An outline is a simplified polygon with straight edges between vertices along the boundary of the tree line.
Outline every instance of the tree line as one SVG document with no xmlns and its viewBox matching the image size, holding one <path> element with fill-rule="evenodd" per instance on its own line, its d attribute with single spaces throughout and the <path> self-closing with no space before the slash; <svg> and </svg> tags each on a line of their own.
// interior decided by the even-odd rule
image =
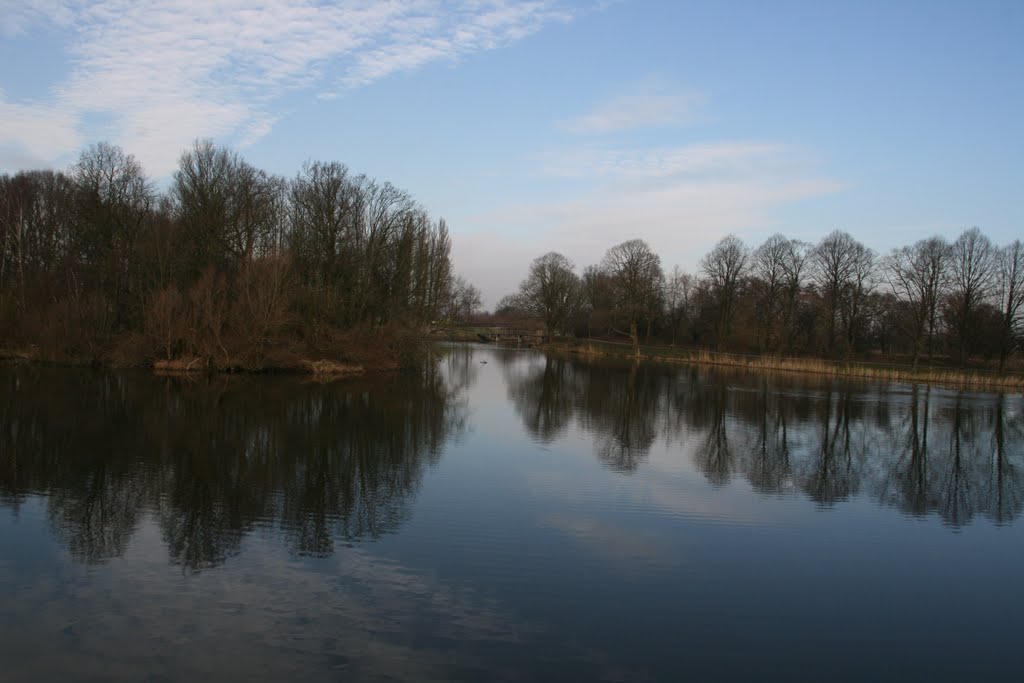
<svg viewBox="0 0 1024 683">
<path fill-rule="evenodd" d="M 636 352 L 641 341 L 708 348 L 723 351 L 783 355 L 810 355 L 834 358 L 901 357 L 917 366 L 922 360 L 968 362 L 979 357 L 997 359 L 1000 370 L 1021 350 L 1024 339 L 1024 250 L 1019 239 L 999 248 L 976 227 L 964 230 L 952 243 L 937 235 L 880 255 L 844 231 L 834 230 L 814 245 L 777 234 L 753 248 L 732 234 L 720 240 L 700 261 L 698 274 L 685 273 L 678 266 L 666 273 L 657 254 L 643 240 L 633 239 L 610 248 L 601 261 L 577 274 L 573 262 L 554 251 L 535 258 L 517 291 L 498 302 L 497 315 L 526 314 L 541 321 L 549 333 L 629 338 Z"/>
<path fill-rule="evenodd" d="M 26 171 L 0 177 L 0 345 L 37 348 L 41 357 L 56 359 L 99 359 L 130 363 L 186 357 L 200 358 L 216 366 L 262 367 L 285 347 L 298 352 L 337 345 L 339 331 L 379 332 L 415 328 L 438 317 L 456 315 L 479 304 L 479 291 L 452 273 L 449 232 L 444 220 L 435 220 L 403 189 L 354 173 L 339 162 L 310 161 L 290 180 L 253 167 L 235 152 L 204 140 L 183 151 L 167 192 L 157 192 L 135 157 L 104 142 L 88 148 L 68 171 Z"/>
</svg>

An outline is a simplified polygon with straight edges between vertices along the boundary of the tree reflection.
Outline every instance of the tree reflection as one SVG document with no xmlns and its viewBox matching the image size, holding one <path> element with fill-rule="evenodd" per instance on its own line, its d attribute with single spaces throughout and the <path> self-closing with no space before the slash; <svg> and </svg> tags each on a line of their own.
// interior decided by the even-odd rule
<svg viewBox="0 0 1024 683">
<path fill-rule="evenodd" d="M 1019 416 L 1014 419 L 1008 419 L 1007 414 L 1008 410 L 1006 397 L 1000 393 L 992 409 L 990 422 L 991 426 L 991 442 L 990 455 L 987 462 L 987 474 L 984 491 L 987 504 L 985 512 L 998 524 L 1008 523 L 1016 517 L 1024 506 L 1024 454 L 1020 446 L 1024 441 L 1024 426 Z"/>
<path fill-rule="evenodd" d="M 519 355 L 499 354 L 495 357 L 502 363 L 509 396 L 529 435 L 542 442 L 549 443 L 562 436 L 574 420 L 585 430 L 594 434 L 595 452 L 603 463 L 615 472 L 633 472 L 648 454 L 658 434 L 656 422 L 661 412 L 663 373 L 652 371 L 649 366 L 633 363 L 623 365 L 593 364 L 580 360 L 545 356 L 539 363 Z"/>
<path fill-rule="evenodd" d="M 754 489 L 763 492 L 779 492 L 786 488 L 791 476 L 789 429 L 787 414 L 783 409 L 776 393 L 772 391 L 767 378 L 762 378 L 758 390 L 754 393 L 755 427 L 747 430 L 747 444 L 743 451 L 743 460 L 740 465 Z"/>
<path fill-rule="evenodd" d="M 853 461 L 854 444 L 851 432 L 851 420 L 854 409 L 849 390 L 835 391 L 830 387 L 821 403 L 820 420 L 816 426 L 817 442 L 811 458 L 800 467 L 797 473 L 797 484 L 815 501 L 824 505 L 830 505 L 848 498 L 857 491 L 858 473 Z M 856 415 L 856 419 L 863 420 L 864 415 Z"/>
<path fill-rule="evenodd" d="M 696 456 L 699 468 L 714 486 L 723 486 L 729 482 L 733 468 L 732 455 L 729 446 L 729 435 L 726 422 L 727 412 L 727 393 L 725 384 L 712 384 L 712 390 L 704 395 L 710 416 L 709 424 Z"/>
<path fill-rule="evenodd" d="M 81 373 L 72 392 L 67 390 L 68 371 L 20 368 L 4 374 L 0 442 L 5 464 L 0 470 L 0 494 L 7 506 L 32 493 L 45 493 L 52 528 L 79 561 L 98 562 L 123 553 L 141 517 L 150 513 L 158 521 L 171 561 L 191 571 L 218 565 L 238 551 L 249 532 L 261 525 L 280 525 L 291 549 L 297 554 L 330 555 L 336 542 L 376 537 L 394 531 L 404 520 L 425 468 L 436 461 L 446 440 L 465 427 L 466 402 L 446 384 L 451 370 L 445 365 L 417 375 L 374 382 L 319 384 L 288 377 L 188 379 Z"/>
<path fill-rule="evenodd" d="M 551 442 L 565 432 L 571 422 L 578 396 L 572 364 L 568 361 L 560 358 L 545 357 L 542 363 L 529 365 L 524 368 L 515 363 L 507 363 L 504 368 L 508 393 L 528 432 L 536 439 L 542 442 Z"/>
<path fill-rule="evenodd" d="M 582 422 L 595 431 L 595 449 L 601 461 L 612 470 L 625 473 L 633 472 L 648 455 L 657 436 L 656 424 L 659 419 L 660 393 L 657 383 L 660 375 L 651 372 L 649 367 L 634 363 L 623 373 L 589 372 L 583 389 Z"/>
<path fill-rule="evenodd" d="M 1024 507 L 1024 426 L 1019 418 L 1021 397 L 966 393 L 920 385 L 908 387 L 717 371 L 695 368 L 534 357 L 515 354 L 501 357 L 509 395 L 529 434 L 548 443 L 562 437 L 573 420 L 592 437 L 597 458 L 609 469 L 627 474 L 638 470 L 659 438 L 690 451 L 695 465 L 712 485 L 721 487 L 741 475 L 757 493 L 801 492 L 824 507 L 832 506 L 864 492 L 911 515 L 937 514 L 950 526 L 962 526 L 980 513 L 1001 524 L 1014 520 Z"/>
<path fill-rule="evenodd" d="M 221 377 L 196 380 L 32 367 L 0 368 L 0 505 L 17 511 L 28 497 L 42 494 L 51 528 L 78 561 L 99 562 L 122 555 L 144 518 L 157 520 L 171 561 L 190 571 L 218 565 L 237 552 L 257 527 L 277 526 L 293 554 L 328 556 L 341 544 L 391 533 L 405 521 L 426 467 L 436 461 L 448 440 L 465 429 L 470 391 L 492 390 L 476 380 L 483 366 L 470 348 L 453 346 L 439 365 L 420 375 L 377 381 L 319 384 L 292 377 Z M 1020 396 L 966 393 L 934 387 L 869 385 L 647 364 L 605 362 L 498 351 L 486 357 L 501 365 L 507 393 L 526 431 L 535 439 L 553 445 L 574 426 L 591 438 L 596 457 L 607 469 L 628 475 L 642 469 L 659 439 L 672 454 L 685 452 L 712 486 L 744 479 L 759 493 L 798 492 L 826 507 L 862 493 L 914 516 L 936 515 L 955 528 L 980 515 L 1002 525 L 1017 519 L 1024 507 L 1024 423 Z"/>
</svg>

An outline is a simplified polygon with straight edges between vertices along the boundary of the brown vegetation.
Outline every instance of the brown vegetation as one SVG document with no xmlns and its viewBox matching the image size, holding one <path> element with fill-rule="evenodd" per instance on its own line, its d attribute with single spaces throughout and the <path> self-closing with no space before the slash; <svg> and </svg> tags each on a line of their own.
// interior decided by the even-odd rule
<svg viewBox="0 0 1024 683">
<path fill-rule="evenodd" d="M 1024 373 L 936 366 L 920 367 L 893 364 L 772 356 L 755 356 L 713 352 L 705 350 L 687 350 L 664 347 L 641 347 L 639 355 L 634 354 L 631 346 L 594 340 L 548 344 L 543 347 L 547 351 L 560 351 L 589 356 L 608 356 L 637 358 L 653 361 L 734 367 L 761 372 L 784 372 L 846 377 L 871 381 L 925 383 L 984 389 L 1007 389 L 1018 392 L 1024 391 Z"/>
</svg>

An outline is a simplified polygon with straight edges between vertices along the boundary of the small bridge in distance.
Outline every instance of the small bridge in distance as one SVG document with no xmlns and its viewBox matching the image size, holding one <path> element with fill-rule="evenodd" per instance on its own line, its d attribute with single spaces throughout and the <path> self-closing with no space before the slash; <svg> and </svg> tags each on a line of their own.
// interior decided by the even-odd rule
<svg viewBox="0 0 1024 683">
<path fill-rule="evenodd" d="M 471 329 L 480 341 L 492 343 L 513 343 L 531 345 L 544 342 L 547 338 L 542 330 L 505 327 L 478 327 Z"/>
<path fill-rule="evenodd" d="M 427 332 L 431 335 L 446 335 L 449 339 L 467 341 L 474 341 L 486 343 L 512 343 L 530 346 L 544 342 L 549 339 L 543 330 L 505 326 L 487 326 L 454 325 L 443 327 L 436 327 Z"/>
</svg>

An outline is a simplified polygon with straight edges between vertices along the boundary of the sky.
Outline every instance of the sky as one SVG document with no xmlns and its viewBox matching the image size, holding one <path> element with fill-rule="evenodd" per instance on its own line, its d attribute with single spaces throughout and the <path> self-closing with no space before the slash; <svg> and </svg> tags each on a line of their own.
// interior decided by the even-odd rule
<svg viewBox="0 0 1024 683">
<path fill-rule="evenodd" d="M 307 160 L 331 160 L 409 191 L 430 214 L 449 223 L 455 270 L 482 290 L 487 308 L 517 287 L 532 259 L 554 249 L 569 257 L 580 271 L 625 239 L 642 238 L 661 256 L 663 266 L 697 272 L 699 260 L 723 235 L 735 234 L 753 247 L 775 232 L 813 242 L 835 229 L 846 230 L 879 253 L 936 234 L 951 238 L 975 224 L 999 245 L 1024 236 L 1024 0 L 689 1 L 625 0 L 436 0 L 327 2 L 322 0 L 144 1 L 0 0 L 0 172 L 70 166 L 88 145 L 105 140 L 136 156 L 159 187 L 168 187 L 181 152 L 199 138 L 232 148 L 257 167 L 292 178 Z"/>
</svg>

